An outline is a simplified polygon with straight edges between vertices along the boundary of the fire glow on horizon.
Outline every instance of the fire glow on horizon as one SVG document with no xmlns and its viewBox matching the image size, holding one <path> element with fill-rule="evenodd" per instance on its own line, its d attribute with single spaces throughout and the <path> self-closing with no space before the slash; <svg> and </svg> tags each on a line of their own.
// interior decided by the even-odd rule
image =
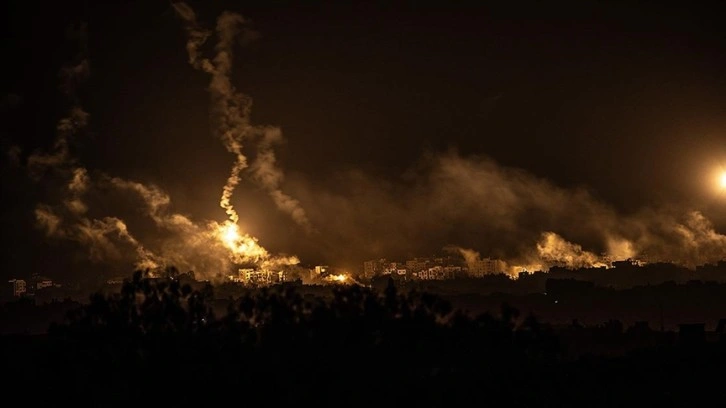
<svg viewBox="0 0 726 408">
<path fill-rule="evenodd" d="M 234 223 L 230 220 L 228 220 L 217 226 L 217 236 L 229 250 L 233 259 L 239 262 L 243 261 L 257 263 L 268 258 L 269 256 L 268 252 L 258 244 L 256 239 L 246 234 L 242 234 L 238 224 Z"/>
</svg>

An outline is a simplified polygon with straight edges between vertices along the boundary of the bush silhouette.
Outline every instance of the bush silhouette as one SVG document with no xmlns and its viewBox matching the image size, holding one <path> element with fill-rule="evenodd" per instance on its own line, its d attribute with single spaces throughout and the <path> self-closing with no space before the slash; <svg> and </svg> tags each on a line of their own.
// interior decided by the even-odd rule
<svg viewBox="0 0 726 408">
<path fill-rule="evenodd" d="M 722 345 L 692 349 L 646 350 L 617 358 L 589 357 L 566 360 L 560 340 L 551 327 L 505 303 L 497 314 L 470 315 L 454 308 L 440 297 L 428 293 L 400 292 L 391 280 L 382 291 L 358 286 L 332 286 L 329 296 L 307 297 L 294 285 L 251 289 L 229 304 L 225 312 L 214 314 L 213 288 L 208 285 L 197 289 L 181 284 L 174 275 L 151 280 L 142 272 L 136 272 L 115 295 L 93 294 L 89 303 L 69 313 L 66 323 L 52 326 L 47 337 L 23 342 L 3 337 L 5 362 L 19 371 L 9 385 L 34 397 L 34 401 L 100 406 L 159 403 L 185 406 L 235 401 L 260 404 L 304 404 L 360 406 L 384 403 L 429 406 L 461 406 L 484 405 L 507 406 L 622 406 L 626 400 L 695 405 L 691 389 L 706 383 L 716 387 L 715 379 L 699 375 L 699 368 L 726 362 Z M 592 333 L 608 337 L 629 335 L 612 321 Z M 43 393 L 32 393 L 42 384 Z"/>
<path fill-rule="evenodd" d="M 383 292 L 358 286 L 333 287 L 329 298 L 305 298 L 293 285 L 250 290 L 229 305 L 226 313 L 216 316 L 212 310 L 213 290 L 211 286 L 196 290 L 175 280 L 173 276 L 153 280 L 140 271 L 123 284 L 120 293 L 108 295 L 94 294 L 88 304 L 70 313 L 66 324 L 54 325 L 49 332 L 52 365 L 85 382 L 60 381 L 58 387 L 71 395 L 87 395 L 93 401 L 105 401 L 112 394 L 118 403 L 153 395 L 154 389 L 167 387 L 183 391 L 180 401 L 207 400 L 216 394 L 208 390 L 238 390 L 249 398 L 291 403 L 305 399 L 350 404 L 379 401 L 382 394 L 406 398 L 401 401 L 426 403 L 452 401 L 452 397 L 431 384 L 448 384 L 450 389 L 460 388 L 473 381 L 492 381 L 501 376 L 513 375 L 523 363 L 544 365 L 557 359 L 559 350 L 555 336 L 531 315 L 519 322 L 517 310 L 503 305 L 500 317 L 487 314 L 475 317 L 454 310 L 447 301 L 428 293 L 400 293 L 391 280 Z"/>
</svg>

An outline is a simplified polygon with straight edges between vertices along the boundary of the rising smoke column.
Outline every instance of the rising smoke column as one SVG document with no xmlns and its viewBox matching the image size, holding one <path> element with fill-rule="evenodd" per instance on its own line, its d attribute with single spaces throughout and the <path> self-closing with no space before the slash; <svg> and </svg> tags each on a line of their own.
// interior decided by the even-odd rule
<svg viewBox="0 0 726 408">
<path fill-rule="evenodd" d="M 135 268 L 154 272 L 169 266 L 184 270 L 193 270 L 202 278 L 214 279 L 229 272 L 235 264 L 253 264 L 261 268 L 273 268 L 300 263 L 295 257 L 271 255 L 257 243 L 257 239 L 238 232 L 236 213 L 229 203 L 225 208 L 233 223 L 229 220 L 223 224 L 212 221 L 199 223 L 191 220 L 188 216 L 171 211 L 171 198 L 159 187 L 96 171 L 93 176 L 81 165 L 71 150 L 72 141 L 88 126 L 90 116 L 82 107 L 76 95 L 76 88 L 89 74 L 89 64 L 85 56 L 85 45 L 82 45 L 81 59 L 76 63 L 61 69 L 61 88 L 71 103 L 68 114 L 58 122 L 55 140 L 51 152 L 36 152 L 28 158 L 28 170 L 36 181 L 50 174 L 61 183 L 56 185 L 60 199 L 58 204 L 39 203 L 35 209 L 36 223 L 48 236 L 74 241 L 87 250 L 88 259 L 93 262 L 133 262 Z M 238 180 L 237 172 L 246 166 L 237 138 L 232 132 L 245 127 L 235 124 L 230 125 L 226 145 L 230 151 L 239 152 L 238 161 L 225 191 L 228 200 Z M 130 232 L 128 224 L 120 214 L 128 214 L 139 210 L 154 227 L 144 240 L 147 245 Z M 100 213 L 91 203 L 102 203 L 106 213 Z M 142 202 L 133 202 L 135 197 Z"/>
<path fill-rule="evenodd" d="M 233 56 L 232 49 L 239 36 L 244 42 L 255 38 L 257 34 L 244 25 L 248 22 L 240 15 L 225 11 L 218 17 L 216 28 L 217 42 L 215 46 L 216 55 L 212 60 L 202 57 L 201 48 L 212 33 L 199 25 L 194 11 L 184 1 L 172 4 L 179 17 L 183 20 L 187 38 L 186 46 L 190 64 L 195 68 L 211 75 L 209 88 L 212 105 L 212 118 L 214 125 L 214 132 L 223 142 L 227 150 L 235 156 L 235 160 L 222 193 L 220 204 L 227 214 L 231 224 L 237 225 L 239 216 L 231 201 L 233 193 L 240 180 L 240 173 L 248 168 L 248 161 L 243 152 L 243 141 L 259 140 L 256 160 L 251 169 L 252 177 L 270 196 L 278 209 L 290 215 L 293 220 L 308 232 L 313 230 L 304 210 L 298 201 L 283 192 L 281 188 L 283 173 L 276 163 L 276 158 L 273 147 L 282 140 L 282 134 L 279 128 L 254 126 L 250 122 L 251 99 L 237 90 L 231 82 L 230 77 Z"/>
<path fill-rule="evenodd" d="M 256 159 L 251 167 L 254 179 L 265 188 L 268 193 L 272 198 L 276 206 L 284 212 L 288 213 L 296 223 L 302 227 L 309 233 L 313 232 L 313 228 L 309 221 L 305 212 L 298 201 L 281 191 L 280 186 L 284 177 L 283 173 L 276 164 L 276 158 L 274 148 L 275 145 L 283 141 L 282 134 L 279 128 L 273 127 L 263 128 L 263 135 L 260 139 Z"/>
</svg>

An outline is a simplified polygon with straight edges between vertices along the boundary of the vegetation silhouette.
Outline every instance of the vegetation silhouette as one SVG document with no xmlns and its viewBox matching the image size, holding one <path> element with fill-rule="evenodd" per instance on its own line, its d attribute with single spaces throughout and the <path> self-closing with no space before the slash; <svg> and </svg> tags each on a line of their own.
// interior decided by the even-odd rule
<svg viewBox="0 0 726 408">
<path fill-rule="evenodd" d="M 229 304 L 225 313 L 214 314 L 212 285 L 195 289 L 178 281 L 174 272 L 156 280 L 139 271 L 123 284 L 119 294 L 93 294 L 89 303 L 70 312 L 65 323 L 52 325 L 46 336 L 2 336 L 3 357 L 12 373 L 9 386 L 38 402 L 101 406 L 160 403 L 186 406 L 234 401 L 244 403 L 368 406 L 375 404 L 412 404 L 422 406 L 601 406 L 698 405 L 707 389 L 712 397 L 724 396 L 718 377 L 706 373 L 726 362 L 724 342 L 648 347 L 616 357 L 586 354 L 574 359 L 567 357 L 566 349 L 551 326 L 504 303 L 497 315 L 485 313 L 475 316 L 453 308 L 450 303 L 430 293 L 398 290 L 391 279 L 383 291 L 359 286 L 333 286 L 331 297 L 304 297 L 293 284 L 251 289 Z M 624 331 L 621 323 L 612 320 L 590 334 L 607 342 L 620 335 L 643 335 L 633 330 Z M 582 334 L 586 329 L 573 324 L 573 329 Z"/>
</svg>

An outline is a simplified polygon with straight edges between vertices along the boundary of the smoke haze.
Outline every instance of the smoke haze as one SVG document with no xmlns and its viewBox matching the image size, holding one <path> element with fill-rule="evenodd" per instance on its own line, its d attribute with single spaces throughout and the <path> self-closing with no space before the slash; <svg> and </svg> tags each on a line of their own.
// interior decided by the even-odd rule
<svg viewBox="0 0 726 408">
<path fill-rule="evenodd" d="M 252 122 L 253 98 L 291 99 L 294 113 L 321 128 L 340 118 L 333 114 L 313 117 L 298 94 L 252 95 L 247 89 L 256 85 L 241 75 L 240 48 L 263 39 L 246 16 L 230 12 L 220 13 L 215 22 L 203 21 L 187 3 L 174 2 L 172 17 L 182 28 L 168 47 L 178 47 L 182 56 L 172 63 L 203 81 L 203 114 L 208 116 L 209 130 L 193 137 L 206 138 L 222 153 L 211 160 L 179 146 L 185 140 L 159 131 L 158 155 L 176 152 L 187 154 L 189 162 L 219 163 L 226 153 L 223 176 L 178 173 L 181 180 L 156 177 L 154 184 L 142 176 L 128 177 L 100 166 L 87 165 L 77 146 L 102 144 L 106 137 L 91 103 L 86 107 L 78 90 L 97 68 L 88 50 L 85 24 L 68 32 L 79 53 L 57 73 L 66 108 L 56 123 L 54 140 L 44 149 L 30 151 L 27 156 L 18 146 L 8 147 L 6 157 L 15 166 L 22 166 L 38 190 L 45 190 L 29 211 L 42 237 L 72 243 L 81 255 L 77 258 L 99 265 L 118 263 L 138 268 L 159 268 L 173 265 L 182 270 L 194 270 L 202 277 L 216 278 L 239 265 L 339 264 L 358 268 L 363 260 L 386 257 L 399 260 L 436 253 L 454 247 L 469 263 L 488 257 L 505 260 L 508 273 L 560 266 L 574 267 L 607 265 L 613 260 L 633 258 L 673 262 L 690 267 L 726 258 L 726 238 L 701 208 L 684 204 L 662 205 L 647 204 L 627 211 L 601 198 L 598 190 L 558 183 L 553 175 L 503 164 L 488 153 L 463 153 L 456 149 L 432 148 L 418 155 L 417 147 L 391 155 L 402 172 L 382 174 L 360 166 L 332 167 L 345 160 L 316 155 L 321 172 L 288 165 L 315 160 L 306 158 L 300 144 L 324 147 L 339 142 L 376 150 L 376 145 L 353 131 L 338 135 L 310 132 L 305 142 L 294 140 L 301 135 L 286 127 Z M 192 198 L 211 205 L 197 209 L 175 195 L 174 182 L 193 192 L 216 188 L 214 196 Z M 407 101 L 389 102 L 384 95 L 361 104 L 361 109 L 407 109 Z M 496 105 L 508 102 L 509 94 L 496 92 L 487 109 L 487 117 L 497 116 Z M 147 114 L 171 122 L 183 120 L 177 116 L 163 116 L 164 110 Z M 613 171 L 611 185 L 625 183 L 627 175 Z M 124 161 L 140 168 L 151 165 L 130 155 Z M 360 73 L 352 70 L 341 75 L 353 84 Z M 288 56 L 277 53 L 272 60 L 284 65 Z M 416 139 L 417 122 L 410 121 L 411 140 Z M 184 167 L 184 163 L 170 165 L 161 158 L 158 165 Z M 366 127 L 353 119 L 346 125 Z M 148 150 L 143 143 L 132 152 Z M 335 77 L 336 73 L 323 70 L 325 76 Z M 415 95 L 425 94 L 428 89 L 417 89 Z M 550 163 L 545 153 L 538 161 Z M 512 151 L 534 148 L 514 146 Z M 285 160 L 285 152 L 298 160 Z"/>
<path fill-rule="evenodd" d="M 487 257 L 501 258 L 512 265 L 547 268 L 553 265 L 563 265 L 568 267 L 603 266 L 609 261 L 640 257 L 653 261 L 674 262 L 691 267 L 720 260 L 726 255 L 725 239 L 700 212 L 682 208 L 643 209 L 633 214 L 622 214 L 596 199 L 586 189 L 565 189 L 519 169 L 506 168 L 485 157 L 475 156 L 465 157 L 456 152 L 426 156 L 419 165 L 395 182 L 377 179 L 355 171 L 336 175 L 336 190 L 319 190 L 313 183 L 300 181 L 294 193 L 301 199 L 316 225 L 321 225 L 331 251 L 355 257 L 358 251 L 370 259 L 391 256 L 410 257 L 435 252 L 448 244 L 471 248 Z"/>
</svg>

